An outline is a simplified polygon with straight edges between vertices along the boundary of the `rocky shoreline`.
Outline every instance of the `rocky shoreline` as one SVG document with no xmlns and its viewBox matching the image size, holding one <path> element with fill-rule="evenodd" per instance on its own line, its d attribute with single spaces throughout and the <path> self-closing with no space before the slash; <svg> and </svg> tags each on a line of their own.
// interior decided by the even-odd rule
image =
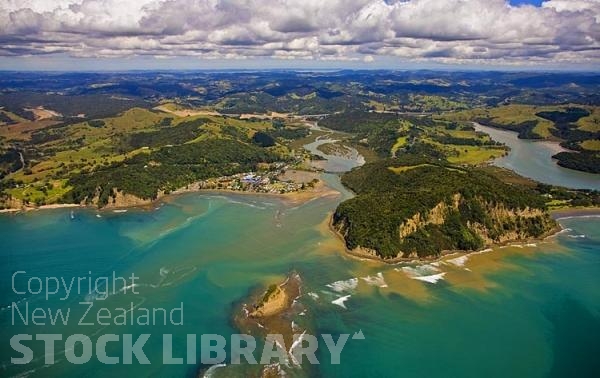
<svg viewBox="0 0 600 378">
<path fill-rule="evenodd" d="M 297 365 L 292 356 L 292 351 L 296 347 L 298 339 L 306 332 L 305 328 L 293 321 L 295 317 L 304 314 L 305 308 L 298 300 L 302 295 L 302 280 L 298 272 L 292 271 L 287 276 L 285 280 L 277 284 L 272 284 L 266 288 L 262 287 L 257 289 L 239 304 L 234 306 L 232 320 L 233 324 L 240 332 L 263 340 L 269 335 L 282 335 L 284 344 L 279 346 L 285 350 L 292 365 Z M 260 366 L 257 375 L 263 378 L 284 376 L 285 372 L 284 366 L 278 363 Z"/>
<path fill-rule="evenodd" d="M 284 281 L 278 284 L 272 284 L 267 289 L 261 288 L 256 290 L 234 311 L 233 322 L 240 331 L 246 333 L 256 336 L 265 336 L 268 334 L 279 334 L 283 335 L 286 346 L 291 346 L 293 341 L 293 335 L 304 331 L 295 324 L 293 324 L 293 317 L 303 311 L 303 308 L 297 301 L 302 294 L 302 280 L 299 274 L 295 272 L 291 272 Z"/>
<path fill-rule="evenodd" d="M 398 257 L 388 259 L 380 257 L 374 250 L 360 247 L 353 250 L 347 248 L 344 236 L 337 230 L 333 223 L 333 214 L 329 214 L 328 228 L 343 245 L 345 253 L 353 258 L 364 260 L 364 259 L 391 265 L 401 263 L 408 263 L 417 261 L 428 262 L 434 262 L 439 261 L 446 256 L 457 253 L 466 253 L 464 254 L 477 253 L 486 250 L 506 246 L 512 244 L 527 244 L 542 241 L 553 237 L 560 233 L 563 229 L 559 223 L 554 227 L 542 236 L 535 238 L 508 240 L 501 243 L 495 243 L 487 244 L 479 250 L 470 251 L 464 250 L 443 250 L 440 255 L 432 257 L 420 257 L 416 256 Z M 574 208 L 548 211 L 554 220 L 564 218 L 594 216 L 600 216 L 600 207 L 590 207 L 588 208 Z"/>
</svg>

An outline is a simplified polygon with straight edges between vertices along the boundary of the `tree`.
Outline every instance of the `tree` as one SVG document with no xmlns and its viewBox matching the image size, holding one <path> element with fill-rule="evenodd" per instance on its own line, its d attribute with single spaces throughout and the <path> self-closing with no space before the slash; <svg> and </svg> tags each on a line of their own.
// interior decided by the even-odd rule
<svg viewBox="0 0 600 378">
<path fill-rule="evenodd" d="M 263 132 L 258 132 L 254 133 L 253 139 L 252 137 L 253 142 L 262 147 L 270 147 L 275 145 L 275 139 L 269 135 Z"/>
</svg>

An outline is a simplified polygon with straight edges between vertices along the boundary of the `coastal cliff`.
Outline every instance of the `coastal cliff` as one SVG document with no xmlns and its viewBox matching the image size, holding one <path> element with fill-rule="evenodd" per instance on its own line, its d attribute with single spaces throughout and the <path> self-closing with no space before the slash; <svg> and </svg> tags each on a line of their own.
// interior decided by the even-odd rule
<svg viewBox="0 0 600 378">
<path fill-rule="evenodd" d="M 558 227 L 547 210 L 542 196 L 533 189 L 521 185 L 505 183 L 493 176 L 472 168 L 463 168 L 440 164 L 419 165 L 409 169 L 397 170 L 402 161 L 390 159 L 371 164 L 348 173 L 343 178 L 344 184 L 355 191 L 357 196 L 340 204 L 333 215 L 331 225 L 344 239 L 347 248 L 355 254 L 386 259 L 416 258 L 434 257 L 450 250 L 474 251 L 490 245 L 543 237 Z"/>
</svg>

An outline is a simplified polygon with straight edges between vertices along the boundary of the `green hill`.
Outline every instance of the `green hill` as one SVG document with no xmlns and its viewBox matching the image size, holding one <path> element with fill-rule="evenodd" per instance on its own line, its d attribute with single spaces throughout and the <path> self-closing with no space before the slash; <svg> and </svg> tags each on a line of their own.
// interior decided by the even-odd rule
<svg viewBox="0 0 600 378">
<path fill-rule="evenodd" d="M 477 250 L 489 244 L 540 237 L 552 230 L 556 226 L 546 210 L 544 198 L 537 191 L 522 185 L 505 183 L 491 174 L 476 168 L 461 168 L 437 161 L 411 155 L 405 155 L 400 158 L 383 160 L 363 166 L 344 175 L 342 180 L 344 184 L 355 192 L 357 196 L 340 204 L 333 216 L 333 226 L 344 238 L 348 248 L 357 252 L 366 253 L 384 258 L 437 256 L 444 250 Z"/>
</svg>

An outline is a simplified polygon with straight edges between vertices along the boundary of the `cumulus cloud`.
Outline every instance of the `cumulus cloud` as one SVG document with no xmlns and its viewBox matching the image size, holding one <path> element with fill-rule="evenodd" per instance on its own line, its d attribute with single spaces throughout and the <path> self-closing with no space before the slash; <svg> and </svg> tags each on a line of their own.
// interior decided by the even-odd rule
<svg viewBox="0 0 600 378">
<path fill-rule="evenodd" d="M 487 62 L 515 64 L 533 62 L 600 63 L 600 0 L 547 0 L 539 7 L 529 5 L 511 6 L 507 0 L 205 0 L 25 0 L 1 0 L 0 5 L 0 55 L 9 56 L 64 54 L 80 57 L 154 56 L 158 57 L 195 56 L 206 59 L 268 57 L 281 59 L 358 60 L 368 63 L 373 62 L 377 56 L 397 57 L 406 60 L 450 62 Z"/>
</svg>

